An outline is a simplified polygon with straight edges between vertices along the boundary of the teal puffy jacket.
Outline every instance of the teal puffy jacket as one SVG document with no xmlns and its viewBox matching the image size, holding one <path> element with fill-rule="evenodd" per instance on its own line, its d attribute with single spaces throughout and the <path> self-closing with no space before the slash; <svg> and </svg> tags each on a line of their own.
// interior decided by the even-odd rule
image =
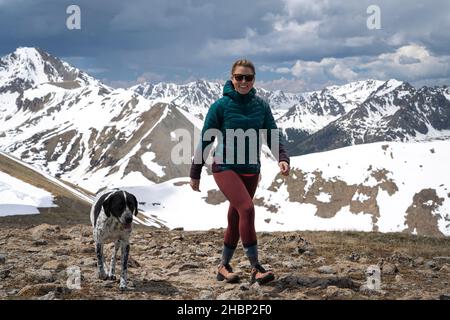
<svg viewBox="0 0 450 320">
<path fill-rule="evenodd" d="M 260 129 L 267 129 L 267 144 L 271 149 L 273 139 L 278 139 L 279 150 L 274 150 L 273 155 L 280 161 L 285 161 L 289 163 L 289 157 L 285 149 L 280 130 L 278 130 L 271 111 L 269 104 L 256 95 L 256 91 L 253 87 L 248 94 L 242 95 L 235 90 L 232 82 L 228 80 L 223 89 L 223 97 L 212 104 L 208 111 L 201 134 L 201 139 L 196 151 L 191 168 L 190 177 L 196 179 L 200 179 L 201 171 L 205 161 L 203 157 L 204 151 L 214 140 L 216 136 L 211 139 L 205 139 L 205 133 L 210 129 L 215 129 L 220 131 L 221 135 L 214 153 L 214 161 L 212 165 L 212 171 L 217 172 L 225 170 L 233 170 L 238 173 L 260 173 L 260 154 L 259 150 L 261 143 Z M 250 139 L 241 140 L 241 144 L 245 142 L 245 147 L 240 148 L 237 139 L 232 137 L 227 129 L 242 129 L 244 132 L 249 129 L 254 129 L 257 134 L 253 135 L 256 145 L 250 143 Z M 276 136 L 272 137 L 270 129 L 276 129 Z M 227 152 L 234 154 L 234 157 L 227 156 Z M 234 138 L 234 143 L 229 144 Z M 244 156 L 241 151 L 245 152 Z M 256 158 L 251 155 L 256 155 Z"/>
</svg>

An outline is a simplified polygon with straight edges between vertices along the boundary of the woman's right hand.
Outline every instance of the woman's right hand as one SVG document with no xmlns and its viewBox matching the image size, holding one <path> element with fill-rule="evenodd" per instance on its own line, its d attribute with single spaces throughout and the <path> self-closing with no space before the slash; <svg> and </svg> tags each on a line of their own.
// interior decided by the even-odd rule
<svg viewBox="0 0 450 320">
<path fill-rule="evenodd" d="M 190 185 L 193 190 L 196 191 L 200 192 L 199 186 L 200 184 L 200 179 L 195 179 L 191 178 L 190 181 Z"/>
</svg>

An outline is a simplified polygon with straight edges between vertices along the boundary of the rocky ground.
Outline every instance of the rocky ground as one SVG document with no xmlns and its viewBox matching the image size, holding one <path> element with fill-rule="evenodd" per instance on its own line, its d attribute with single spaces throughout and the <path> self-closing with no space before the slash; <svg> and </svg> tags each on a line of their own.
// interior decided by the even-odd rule
<svg viewBox="0 0 450 320">
<path fill-rule="evenodd" d="M 133 230 L 129 274 L 129 289 L 123 293 L 118 290 L 118 281 L 104 281 L 96 279 L 96 262 L 90 226 L 84 225 L 61 226 L 41 224 L 27 228 L 0 225 L 0 299 L 450 299 L 450 239 L 394 234 L 351 232 L 282 232 L 258 234 L 262 262 L 276 272 L 276 280 L 263 286 L 249 284 L 249 267 L 241 249 L 237 250 L 233 265 L 243 278 L 239 284 L 228 284 L 215 281 L 215 271 L 220 259 L 223 229 L 193 232 L 137 227 Z M 382 267 L 382 287 L 378 292 L 365 288 L 367 267 L 374 264 Z M 66 284 L 68 276 L 67 268 L 71 266 L 78 266 L 81 271 L 81 289 L 69 289 Z M 109 263 L 111 248 L 108 244 L 106 251 Z"/>
</svg>

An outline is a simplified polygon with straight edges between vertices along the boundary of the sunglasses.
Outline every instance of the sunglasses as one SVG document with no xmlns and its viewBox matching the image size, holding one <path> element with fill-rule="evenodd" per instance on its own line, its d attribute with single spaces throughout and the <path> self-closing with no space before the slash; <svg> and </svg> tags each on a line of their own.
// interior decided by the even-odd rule
<svg viewBox="0 0 450 320">
<path fill-rule="evenodd" d="M 239 82 L 244 80 L 244 77 L 247 82 L 250 82 L 254 80 L 255 76 L 254 74 L 248 74 L 244 75 L 240 74 L 234 74 L 233 76 L 236 81 L 240 81 Z"/>
</svg>

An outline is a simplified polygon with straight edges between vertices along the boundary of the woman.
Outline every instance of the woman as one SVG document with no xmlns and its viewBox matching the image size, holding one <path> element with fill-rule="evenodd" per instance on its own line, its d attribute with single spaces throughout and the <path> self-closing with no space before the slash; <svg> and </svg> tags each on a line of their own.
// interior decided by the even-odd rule
<svg viewBox="0 0 450 320">
<path fill-rule="evenodd" d="M 203 155 L 206 148 L 214 139 L 208 141 L 203 134 L 211 129 L 220 130 L 221 136 L 215 151 L 212 167 L 213 176 L 217 185 L 230 203 L 228 211 L 228 225 L 224 237 L 224 245 L 221 264 L 218 269 L 217 280 L 233 283 L 239 281 L 238 275 L 234 272 L 229 264 L 240 238 L 252 268 L 251 275 L 251 283 L 257 282 L 261 284 L 266 283 L 274 279 L 273 271 L 266 271 L 258 261 L 257 239 L 254 222 L 255 216 L 255 209 L 252 200 L 256 190 L 260 174 L 260 156 L 259 152 L 260 140 L 260 134 L 255 135 L 257 146 L 257 161 L 250 161 L 251 143 L 245 139 L 244 158 L 242 158 L 242 147 L 239 151 L 235 143 L 231 143 L 227 136 L 229 129 L 255 130 L 259 133 L 261 129 L 267 129 L 267 144 L 271 149 L 273 138 L 278 139 L 279 150 L 272 150 L 273 154 L 277 158 L 281 174 L 289 175 L 289 157 L 282 143 L 269 105 L 259 97 L 255 95 L 256 91 L 253 87 L 255 80 L 255 67 L 249 60 L 238 60 L 233 65 L 231 71 L 231 79 L 226 82 L 223 91 L 223 97 L 211 105 L 204 122 L 200 144 L 196 151 L 190 174 L 192 190 L 199 191 L 201 170 L 205 162 Z M 273 137 L 271 129 L 276 129 L 277 134 Z M 230 153 L 234 156 L 226 158 L 226 153 Z M 241 156 L 241 161 L 234 161 Z"/>
</svg>

